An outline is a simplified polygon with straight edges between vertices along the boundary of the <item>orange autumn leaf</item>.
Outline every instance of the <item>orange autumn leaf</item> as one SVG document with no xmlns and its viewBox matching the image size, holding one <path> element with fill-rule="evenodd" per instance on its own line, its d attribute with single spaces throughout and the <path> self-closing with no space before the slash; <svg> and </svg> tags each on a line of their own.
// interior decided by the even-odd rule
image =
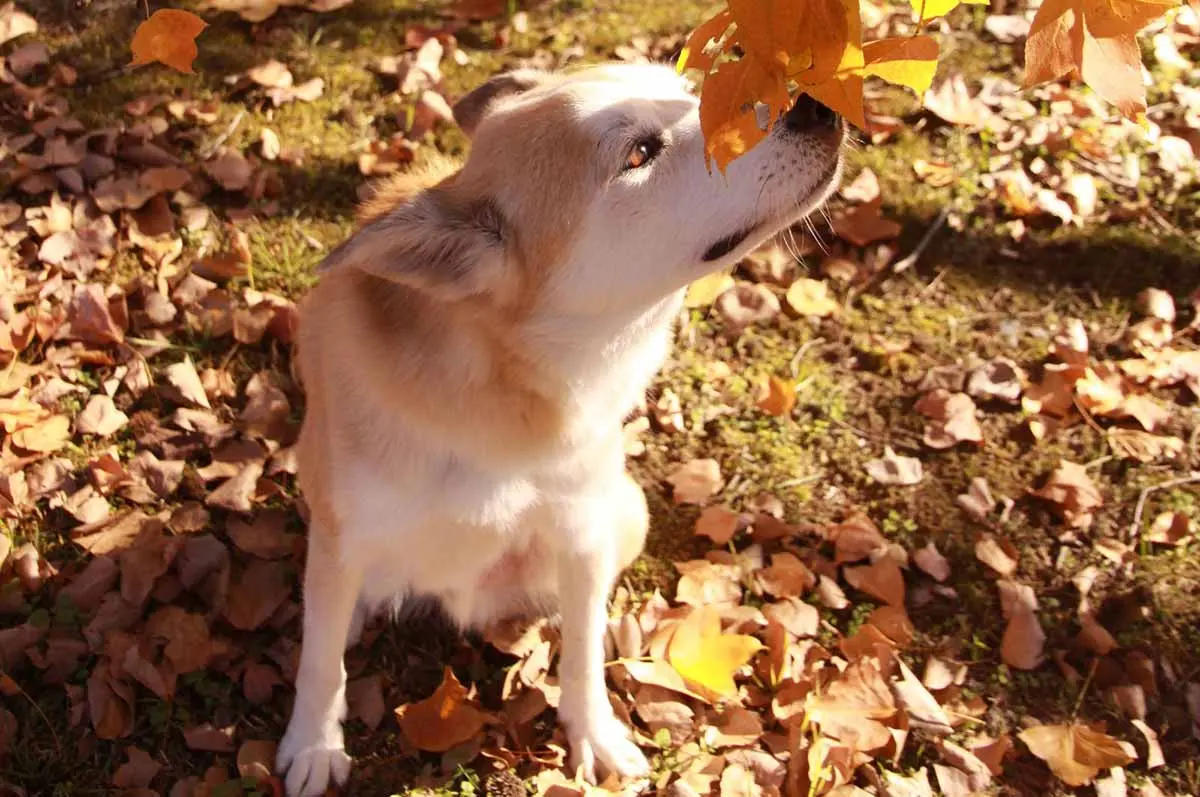
<svg viewBox="0 0 1200 797">
<path fill-rule="evenodd" d="M 735 672 L 747 663 L 763 646 L 758 639 L 746 635 L 723 633 L 719 614 L 712 606 L 702 606 L 691 612 L 676 628 L 671 638 L 667 652 L 668 661 L 684 679 L 690 688 L 707 697 L 727 698 L 736 697 L 737 687 L 733 678 Z"/>
<path fill-rule="evenodd" d="M 1179 4 L 1178 0 L 1048 0 L 1039 9 L 1033 21 L 1026 44 L 1026 74 L 1024 84 L 1028 87 L 1074 75 L 1079 77 L 1100 96 L 1117 107 L 1127 118 L 1136 119 L 1146 110 L 1145 88 L 1142 79 L 1141 53 L 1135 37 L 1141 29 Z"/>
<path fill-rule="evenodd" d="M 473 738 L 483 728 L 488 716 L 469 702 L 467 689 L 457 680 L 451 668 L 446 666 L 442 683 L 430 697 L 422 701 L 398 707 L 395 711 L 403 735 L 417 749 L 433 752 L 444 752 Z"/>
<path fill-rule="evenodd" d="M 793 382 L 770 375 L 767 382 L 765 394 L 757 401 L 756 407 L 769 415 L 780 417 L 786 417 L 790 415 L 797 402 L 795 386 Z"/>
<path fill-rule="evenodd" d="M 208 26 L 201 18 L 190 12 L 174 9 L 159 9 L 136 29 L 131 45 L 133 56 L 131 65 L 135 66 L 158 62 L 185 73 L 193 73 L 192 65 L 198 54 L 195 38 Z"/>
</svg>

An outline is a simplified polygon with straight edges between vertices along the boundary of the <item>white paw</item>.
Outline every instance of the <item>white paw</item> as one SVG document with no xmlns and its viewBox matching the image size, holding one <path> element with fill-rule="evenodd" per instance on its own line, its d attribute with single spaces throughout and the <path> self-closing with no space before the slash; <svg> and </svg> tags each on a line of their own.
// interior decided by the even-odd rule
<svg viewBox="0 0 1200 797">
<path fill-rule="evenodd" d="M 331 780 L 341 786 L 348 778 L 352 760 L 345 752 L 341 727 L 336 723 L 316 733 L 305 733 L 293 722 L 289 727 L 278 749 L 276 761 L 277 772 L 286 773 L 285 785 L 288 797 L 318 797 L 326 792 Z"/>
<path fill-rule="evenodd" d="M 571 755 L 570 764 L 572 772 L 582 772 L 582 776 L 590 782 L 596 783 L 596 765 L 599 764 L 604 771 L 617 774 L 621 779 L 634 779 L 646 777 L 651 773 L 647 758 L 630 738 L 629 731 L 614 716 L 610 715 L 597 721 L 579 725 L 567 724 L 567 732 Z"/>
</svg>

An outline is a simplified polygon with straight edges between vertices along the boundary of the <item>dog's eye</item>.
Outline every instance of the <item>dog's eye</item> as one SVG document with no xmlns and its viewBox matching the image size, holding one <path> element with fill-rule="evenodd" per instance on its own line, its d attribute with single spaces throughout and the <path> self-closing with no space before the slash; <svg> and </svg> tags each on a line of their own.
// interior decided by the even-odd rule
<svg viewBox="0 0 1200 797">
<path fill-rule="evenodd" d="M 663 147 L 663 141 L 656 136 L 644 139 L 636 143 L 628 154 L 624 169 L 627 171 L 642 168 L 650 163 L 661 151 Z"/>
</svg>

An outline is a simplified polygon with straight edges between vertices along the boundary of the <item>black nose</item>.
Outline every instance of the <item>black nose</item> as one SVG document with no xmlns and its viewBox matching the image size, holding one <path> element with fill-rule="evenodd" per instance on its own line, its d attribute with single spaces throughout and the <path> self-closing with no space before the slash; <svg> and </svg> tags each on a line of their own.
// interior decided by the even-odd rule
<svg viewBox="0 0 1200 797">
<path fill-rule="evenodd" d="M 809 131 L 816 132 L 835 128 L 839 120 L 838 114 L 806 94 L 800 94 L 796 101 L 784 116 L 784 123 L 789 130 L 796 132 L 804 132 Z"/>
</svg>

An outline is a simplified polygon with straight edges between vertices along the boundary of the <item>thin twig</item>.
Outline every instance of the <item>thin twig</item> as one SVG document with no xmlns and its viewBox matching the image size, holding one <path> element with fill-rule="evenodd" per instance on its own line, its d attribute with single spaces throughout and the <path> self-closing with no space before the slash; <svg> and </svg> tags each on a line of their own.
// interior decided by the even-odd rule
<svg viewBox="0 0 1200 797">
<path fill-rule="evenodd" d="M 202 159 L 207 159 L 216 153 L 219 148 L 229 139 L 236 130 L 242 121 L 245 115 L 245 110 L 239 110 L 225 131 L 214 140 L 205 150 L 201 155 Z"/>
<path fill-rule="evenodd" d="M 62 746 L 54 726 L 38 704 L 19 683 L 5 672 L 0 669 L 0 675 L 5 675 L 9 684 L 17 690 L 29 703 L 46 724 L 53 737 L 57 754 L 62 755 Z"/>
<path fill-rule="evenodd" d="M 1098 668 L 1099 658 L 1094 658 L 1092 662 L 1072 712 L 1072 720 L 1077 716 L 1083 701 L 1090 687 L 1093 678 Z"/>
<path fill-rule="evenodd" d="M 1141 521 L 1147 497 L 1150 493 L 1187 484 L 1200 482 L 1200 473 L 1194 472 L 1188 476 L 1176 478 L 1145 488 L 1140 492 L 1135 508 L 1134 518 L 1130 528 L 1131 542 L 1136 543 L 1140 535 Z"/>
<path fill-rule="evenodd" d="M 950 212 L 949 205 L 943 207 L 934 221 L 927 230 L 914 249 L 909 255 L 894 263 L 891 267 L 892 273 L 900 274 L 913 266 L 931 243 L 934 236 L 946 222 Z"/>
<path fill-rule="evenodd" d="M 912 267 L 932 242 L 934 236 L 947 221 L 950 211 L 949 206 L 944 206 L 911 253 L 905 257 L 880 270 L 869 279 L 861 288 L 851 292 L 846 301 L 846 307 L 852 306 L 857 299 L 863 295 L 871 292 L 890 276 L 900 274 Z"/>
</svg>

